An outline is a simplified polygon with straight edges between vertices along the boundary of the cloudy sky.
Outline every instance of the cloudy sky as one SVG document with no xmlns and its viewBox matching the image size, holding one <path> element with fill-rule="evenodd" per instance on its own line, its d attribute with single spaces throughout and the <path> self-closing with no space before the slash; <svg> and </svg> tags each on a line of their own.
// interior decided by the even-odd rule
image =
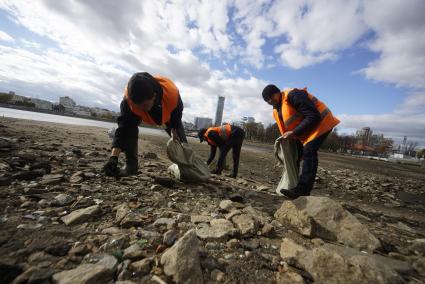
<svg viewBox="0 0 425 284">
<path fill-rule="evenodd" d="M 0 0 L 0 91 L 14 91 L 18 94 L 56 101 L 61 96 L 70 95 L 79 105 L 96 106 L 118 110 L 124 86 L 133 72 L 142 71 L 163 75 L 173 80 L 179 88 L 185 105 L 184 120 L 192 121 L 195 116 L 214 117 L 218 94 L 226 97 L 224 121 L 238 120 L 244 116 L 251 116 L 267 125 L 272 122 L 271 109 L 261 98 L 261 92 L 265 85 L 273 83 L 280 87 L 308 87 L 309 91 L 325 102 L 341 120 L 340 130 L 346 132 L 367 126 L 398 141 L 405 136 L 425 147 L 425 0 L 278 0 L 274 1 L 228 0 L 205 1 L 115 0 L 62 0 L 14 1 Z"/>
</svg>

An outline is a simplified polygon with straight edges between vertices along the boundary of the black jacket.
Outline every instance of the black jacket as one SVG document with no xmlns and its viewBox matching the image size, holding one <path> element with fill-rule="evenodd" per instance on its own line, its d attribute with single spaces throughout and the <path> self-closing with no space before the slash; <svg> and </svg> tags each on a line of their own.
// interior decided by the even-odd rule
<svg viewBox="0 0 425 284">
<path fill-rule="evenodd" d="M 244 130 L 239 127 L 232 125 L 231 126 L 231 132 L 228 140 L 226 141 L 216 132 L 211 130 L 208 134 L 208 138 L 214 142 L 217 146 L 209 144 L 207 140 L 207 142 L 210 146 L 210 153 L 209 157 L 207 161 L 207 165 L 211 163 L 215 157 L 217 149 L 217 147 L 221 149 L 221 148 L 225 146 L 230 147 L 234 144 L 238 143 L 242 144 L 245 134 Z M 225 151 L 221 151 L 220 154 L 225 156 L 227 152 Z"/>
<path fill-rule="evenodd" d="M 293 89 L 288 95 L 288 102 L 305 118 L 297 125 L 293 131 L 296 136 L 300 136 L 309 132 L 320 123 L 321 117 L 320 113 L 317 109 L 312 101 L 308 98 L 308 94 L 305 90 L 297 89 Z M 278 112 L 279 116 L 282 121 L 281 103 L 279 103 L 279 107 L 276 108 Z"/>
<path fill-rule="evenodd" d="M 117 119 L 118 128 L 116 130 L 112 145 L 113 148 L 119 148 L 124 151 L 125 151 L 130 143 L 134 143 L 134 141 L 138 136 L 138 127 L 141 121 L 141 119 L 132 112 L 126 100 L 122 99 L 120 106 L 120 114 Z M 151 78 L 154 88 L 154 90 L 157 95 L 154 105 L 148 113 L 157 124 L 160 125 L 162 118 L 162 101 L 163 91 L 158 81 L 152 76 L 149 73 L 143 72 L 143 74 Z M 165 125 L 169 128 L 176 129 L 181 122 L 184 105 L 179 94 L 177 106 L 171 113 L 170 121 Z"/>
</svg>

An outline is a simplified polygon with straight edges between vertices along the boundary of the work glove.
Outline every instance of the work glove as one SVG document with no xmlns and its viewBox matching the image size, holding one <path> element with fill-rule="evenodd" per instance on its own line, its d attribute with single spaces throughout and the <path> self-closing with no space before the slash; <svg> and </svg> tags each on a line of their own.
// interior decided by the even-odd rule
<svg viewBox="0 0 425 284">
<path fill-rule="evenodd" d="M 102 171 L 106 174 L 104 175 L 116 177 L 119 176 L 120 170 L 119 172 L 118 163 L 118 157 L 114 156 L 111 156 L 106 164 L 104 165 Z"/>
</svg>

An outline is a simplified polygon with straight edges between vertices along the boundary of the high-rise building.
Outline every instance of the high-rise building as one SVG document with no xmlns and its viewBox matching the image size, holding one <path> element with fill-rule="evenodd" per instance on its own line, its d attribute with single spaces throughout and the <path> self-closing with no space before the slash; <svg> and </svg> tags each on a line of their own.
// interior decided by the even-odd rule
<svg viewBox="0 0 425 284">
<path fill-rule="evenodd" d="M 212 120 L 211 118 L 201 117 L 195 117 L 195 122 L 194 120 L 195 127 L 196 129 L 207 128 L 211 126 L 212 124 Z"/>
<path fill-rule="evenodd" d="M 224 106 L 225 97 L 219 95 L 218 100 L 216 112 L 215 121 L 215 125 L 217 126 L 221 125 L 222 121 Z"/>
<path fill-rule="evenodd" d="M 243 117 L 242 120 L 244 123 L 255 123 L 255 118 L 253 117 Z"/>
</svg>

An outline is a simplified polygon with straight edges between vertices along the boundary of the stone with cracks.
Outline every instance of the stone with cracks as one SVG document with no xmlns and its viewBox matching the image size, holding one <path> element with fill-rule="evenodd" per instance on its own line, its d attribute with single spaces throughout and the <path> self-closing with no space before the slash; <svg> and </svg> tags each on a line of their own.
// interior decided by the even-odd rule
<svg viewBox="0 0 425 284">
<path fill-rule="evenodd" d="M 54 284 L 78 284 L 101 283 L 108 283 L 113 280 L 111 270 L 107 268 L 102 265 L 94 264 L 83 264 L 74 269 L 60 272 L 53 275 L 52 279 Z"/>
<path fill-rule="evenodd" d="M 91 218 L 96 214 L 97 214 L 99 210 L 99 206 L 98 205 L 94 205 L 86 208 L 76 210 L 67 215 L 64 216 L 60 219 L 67 225 L 72 225 L 74 224 L 83 222 Z"/>
<path fill-rule="evenodd" d="M 243 236 L 255 235 L 257 231 L 257 224 L 253 218 L 250 215 L 246 214 L 240 214 L 242 215 L 237 215 L 232 218 L 232 220 L 235 225 L 237 229 L 239 229 L 240 234 Z"/>
<path fill-rule="evenodd" d="M 311 250 L 306 250 L 298 254 L 296 258 L 297 266 L 299 266 L 311 274 L 315 282 L 320 283 L 372 283 L 376 284 L 385 283 L 405 283 L 399 273 L 408 273 L 412 268 L 406 263 L 377 255 L 364 254 L 354 249 L 327 244 Z"/>
<path fill-rule="evenodd" d="M 198 254 L 199 246 L 199 241 L 194 230 L 190 230 L 169 249 L 161 256 L 161 264 L 163 265 L 165 274 L 172 277 L 176 283 L 199 284 L 205 283 L 204 282 Z"/>
<path fill-rule="evenodd" d="M 364 249 L 372 251 L 380 247 L 380 243 L 378 239 L 370 233 L 366 226 L 362 225 L 354 216 L 347 211 L 338 203 L 327 197 L 321 197 L 310 196 L 297 198 L 296 200 L 283 202 L 281 208 L 276 211 L 275 218 L 285 226 L 289 227 L 295 231 L 309 237 L 317 237 L 333 241 L 338 241 L 352 247 L 360 249 Z"/>
<path fill-rule="evenodd" d="M 208 225 L 200 227 L 196 229 L 196 233 L 198 237 L 204 240 L 212 241 L 227 240 L 228 236 L 233 236 L 237 231 L 238 230 L 234 228 L 233 223 L 228 220 L 224 219 L 214 219 L 210 222 L 212 226 L 208 226 Z"/>
</svg>

